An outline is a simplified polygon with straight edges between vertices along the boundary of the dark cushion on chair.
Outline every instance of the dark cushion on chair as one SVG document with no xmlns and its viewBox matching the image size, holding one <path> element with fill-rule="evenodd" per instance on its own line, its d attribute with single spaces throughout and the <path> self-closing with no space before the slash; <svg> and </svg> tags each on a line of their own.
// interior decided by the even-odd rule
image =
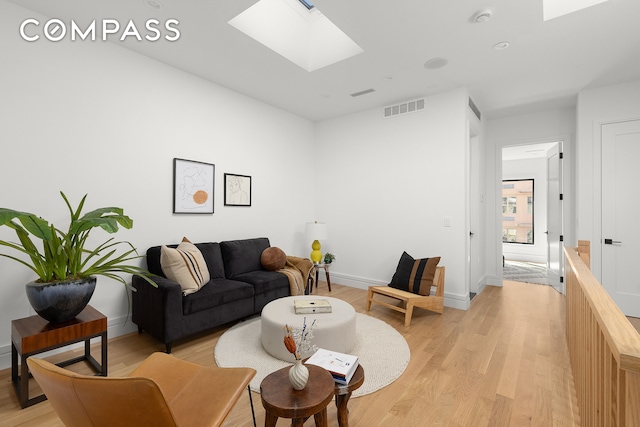
<svg viewBox="0 0 640 427">
<path fill-rule="evenodd" d="M 264 270 L 261 263 L 261 256 L 263 251 L 270 246 L 268 238 L 255 238 L 253 239 L 226 241 L 220 242 L 220 247 L 222 252 L 222 256 L 224 260 L 224 267 L 227 278 L 234 278 L 244 273 Z"/>
<path fill-rule="evenodd" d="M 395 288 L 421 295 L 430 295 L 431 290 L 437 265 L 440 261 L 440 257 L 436 257 L 420 259 L 415 259 L 405 252 L 403 252 L 393 277 L 389 286 Z"/>
</svg>

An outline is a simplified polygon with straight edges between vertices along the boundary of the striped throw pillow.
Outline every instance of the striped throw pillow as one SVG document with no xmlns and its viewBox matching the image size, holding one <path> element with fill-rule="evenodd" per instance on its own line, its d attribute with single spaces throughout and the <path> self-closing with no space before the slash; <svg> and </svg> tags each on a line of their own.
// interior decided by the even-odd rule
<svg viewBox="0 0 640 427">
<path fill-rule="evenodd" d="M 210 275 L 204 258 L 200 250 L 185 237 L 178 247 L 174 249 L 163 245 L 161 248 L 161 254 L 160 261 L 162 270 L 167 278 L 181 284 L 184 296 L 196 292 L 210 280 Z"/>
<path fill-rule="evenodd" d="M 421 295 L 430 295 L 432 287 L 436 269 L 441 257 L 436 257 L 419 259 L 415 259 L 405 252 L 403 252 L 395 272 L 389 285 L 391 287 Z"/>
</svg>

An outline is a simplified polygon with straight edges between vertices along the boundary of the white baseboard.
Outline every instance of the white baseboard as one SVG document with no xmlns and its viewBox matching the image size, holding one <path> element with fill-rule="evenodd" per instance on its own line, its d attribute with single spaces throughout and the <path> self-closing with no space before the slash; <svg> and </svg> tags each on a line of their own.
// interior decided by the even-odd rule
<svg viewBox="0 0 640 427">
<path fill-rule="evenodd" d="M 389 283 L 378 280 L 359 277 L 347 275 L 339 273 L 333 273 L 332 271 L 331 275 L 332 279 L 338 279 L 337 282 L 341 285 L 362 289 L 367 290 L 369 286 L 381 286 L 386 285 Z"/>
<path fill-rule="evenodd" d="M 479 285 L 477 294 L 479 294 L 483 292 L 487 285 L 486 280 L 485 278 Z"/>
<path fill-rule="evenodd" d="M 6 369 L 11 367 L 11 344 L 8 345 L 0 346 L 0 370 Z"/>
<path fill-rule="evenodd" d="M 109 318 L 107 322 L 107 335 L 108 339 L 127 334 L 137 331 L 137 326 L 131 321 L 131 317 L 123 316 L 115 319 Z M 11 343 L 7 345 L 0 346 L 0 370 L 11 368 Z M 78 343 L 53 350 L 37 355 L 44 357 L 74 349 L 80 348 L 85 344 L 81 343 Z M 91 343 L 98 342 L 95 338 Z M 21 363 L 20 359 L 17 363 Z"/>
<path fill-rule="evenodd" d="M 487 285 L 502 287 L 503 285 L 502 280 L 503 282 L 503 278 L 499 276 L 487 275 L 485 281 Z"/>
<path fill-rule="evenodd" d="M 506 260 L 507 260 L 536 263 L 545 264 L 547 263 L 547 254 L 541 255 L 531 254 L 509 253 L 504 253 Z"/>
<path fill-rule="evenodd" d="M 455 295 L 449 294 L 445 292 L 444 305 L 447 307 L 463 310 L 467 310 L 469 308 L 471 300 L 469 295 Z"/>
</svg>

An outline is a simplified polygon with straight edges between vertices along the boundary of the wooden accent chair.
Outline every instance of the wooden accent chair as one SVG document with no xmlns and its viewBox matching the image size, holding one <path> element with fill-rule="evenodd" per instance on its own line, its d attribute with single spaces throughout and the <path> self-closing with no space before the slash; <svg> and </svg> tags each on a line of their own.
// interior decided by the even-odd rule
<svg viewBox="0 0 640 427">
<path fill-rule="evenodd" d="M 64 424 L 71 427 L 104 426 L 220 426 L 256 373 L 252 368 L 230 368 L 208 367 L 184 361 L 170 355 L 158 352 L 151 355 L 127 377 L 108 377 L 80 375 L 38 358 L 28 358 L 27 362 L 31 372 Z"/>
<path fill-rule="evenodd" d="M 371 304 L 376 303 L 405 314 L 405 326 L 410 326 L 412 314 L 414 307 L 418 307 L 439 313 L 443 313 L 445 268 L 443 265 L 436 268 L 432 287 L 436 287 L 435 295 L 425 296 L 405 291 L 387 286 L 369 286 L 366 311 L 370 311 Z M 399 306 L 388 303 L 378 299 L 374 299 L 374 295 L 381 295 L 399 300 L 401 303 Z"/>
</svg>

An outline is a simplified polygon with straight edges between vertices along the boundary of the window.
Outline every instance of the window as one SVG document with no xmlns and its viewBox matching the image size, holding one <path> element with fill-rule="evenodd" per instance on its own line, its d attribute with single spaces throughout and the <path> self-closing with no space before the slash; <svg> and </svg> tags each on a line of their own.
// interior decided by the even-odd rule
<svg viewBox="0 0 640 427">
<path fill-rule="evenodd" d="M 261 0 L 256 2 L 249 2 L 254 4 L 230 20 L 228 24 L 299 66 L 308 72 L 312 72 L 364 52 L 362 48 L 315 7 L 311 1 L 305 0 Z"/>
<path fill-rule="evenodd" d="M 301 3 L 309 10 L 313 9 L 315 6 L 310 2 L 312 1 L 303 0 L 299 0 L 300 2 Z"/>
<path fill-rule="evenodd" d="M 557 17 L 572 13 L 607 1 L 608 0 L 543 0 L 543 20 L 547 21 Z"/>
<path fill-rule="evenodd" d="M 503 242 L 516 242 L 516 238 L 517 230 L 515 229 L 509 229 L 503 228 Z"/>
<path fill-rule="evenodd" d="M 517 199 L 514 197 L 503 197 L 503 214 L 515 214 L 517 211 Z"/>
<path fill-rule="evenodd" d="M 534 179 L 522 179 L 520 180 L 503 180 L 502 198 L 503 226 L 503 243 L 534 244 Z"/>
</svg>

